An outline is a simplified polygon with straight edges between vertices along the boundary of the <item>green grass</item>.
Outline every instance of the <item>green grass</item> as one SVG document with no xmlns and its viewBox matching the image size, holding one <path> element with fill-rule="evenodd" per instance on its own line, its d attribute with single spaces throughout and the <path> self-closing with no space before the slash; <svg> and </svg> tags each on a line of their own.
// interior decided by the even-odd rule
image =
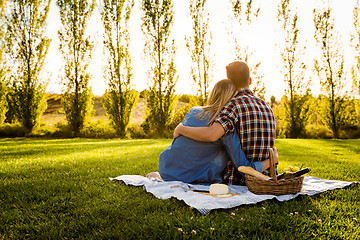
<svg viewBox="0 0 360 240">
<path fill-rule="evenodd" d="M 329 191 L 313 197 L 304 196 L 283 203 L 274 200 L 227 210 L 215 210 L 205 216 L 190 208 L 182 202 L 175 199 L 161 200 L 146 192 L 140 187 L 127 186 L 119 182 L 110 181 L 108 177 L 114 177 L 124 174 L 135 174 L 144 175 L 148 172 L 156 170 L 160 152 L 172 142 L 168 139 L 146 140 L 96 140 L 78 139 L 54 140 L 32 139 L 2 139 L 0 145 L 0 239 L 70 239 L 74 238 L 91 239 L 181 239 L 185 238 L 222 239 L 360 239 L 360 192 L 359 185 L 353 185 L 348 188 Z M 360 140 L 305 140 L 285 139 L 276 142 L 280 157 L 280 170 L 289 165 L 312 167 L 311 175 L 322 178 L 350 181 L 360 181 Z"/>
</svg>

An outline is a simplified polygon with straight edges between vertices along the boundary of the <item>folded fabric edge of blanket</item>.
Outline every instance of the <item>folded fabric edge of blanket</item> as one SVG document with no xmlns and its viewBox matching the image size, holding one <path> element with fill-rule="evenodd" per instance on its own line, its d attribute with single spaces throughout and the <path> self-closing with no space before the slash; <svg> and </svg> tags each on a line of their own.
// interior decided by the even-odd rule
<svg viewBox="0 0 360 240">
<path fill-rule="evenodd" d="M 145 183 L 155 184 L 160 182 L 164 183 L 168 181 L 153 181 L 143 176 L 137 175 L 122 175 L 115 178 L 108 178 L 111 180 L 115 180 L 124 182 L 127 185 L 139 186 L 143 186 L 148 185 Z M 359 184 L 359 182 L 351 182 L 332 180 L 319 179 L 319 180 L 332 181 L 337 182 L 343 184 L 340 186 L 334 186 L 333 188 L 325 189 L 319 192 L 311 194 L 303 193 L 302 192 L 292 195 L 285 195 L 283 196 L 288 196 L 291 198 L 280 200 L 277 196 L 271 195 L 267 195 L 271 198 L 267 198 L 254 203 L 249 203 L 252 204 L 256 204 L 267 200 L 274 199 L 274 198 L 279 201 L 283 201 L 288 200 L 295 198 L 296 198 L 301 195 L 309 195 L 311 196 L 319 194 L 326 191 L 338 189 L 347 187 L 353 184 Z M 231 207 L 223 207 L 211 208 L 211 209 L 195 207 L 188 203 L 182 199 L 181 199 L 176 196 L 170 196 L 176 198 L 181 201 L 184 201 L 187 205 L 196 209 L 201 213 L 204 214 L 208 214 L 211 210 L 216 209 L 227 209 L 237 207 L 246 204 L 250 204 L 248 203 L 243 203 L 237 204 Z M 126 178 L 130 178 L 135 178 L 135 183 L 133 182 L 126 181 Z M 154 195 L 159 198 L 160 197 L 155 194 L 151 192 Z M 312 177 L 310 177 L 316 179 L 318 178 Z M 167 182 L 171 183 L 171 180 Z M 141 181 L 136 183 L 139 180 Z"/>
</svg>

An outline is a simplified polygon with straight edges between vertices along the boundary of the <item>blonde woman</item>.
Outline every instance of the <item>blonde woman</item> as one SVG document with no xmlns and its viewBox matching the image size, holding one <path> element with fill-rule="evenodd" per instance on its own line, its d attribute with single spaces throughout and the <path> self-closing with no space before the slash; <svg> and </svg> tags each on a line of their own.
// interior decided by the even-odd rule
<svg viewBox="0 0 360 240">
<path fill-rule="evenodd" d="M 264 167 L 268 168 L 260 162 L 249 163 L 241 147 L 239 136 L 236 131 L 228 135 L 225 135 L 215 142 L 199 142 L 183 136 L 176 138 L 169 147 L 160 154 L 159 161 L 159 172 L 154 172 L 147 174 L 147 178 L 155 178 L 170 181 L 182 181 L 188 183 L 218 183 L 223 181 L 223 172 L 229 159 L 229 157 L 236 167 L 243 166 L 249 166 L 262 173 Z M 203 127 L 212 124 L 218 114 L 229 100 L 234 97 L 237 90 L 234 84 L 231 80 L 225 79 L 216 83 L 209 96 L 206 106 L 200 107 L 194 107 L 189 110 L 182 123 L 186 126 L 197 127 Z"/>
</svg>

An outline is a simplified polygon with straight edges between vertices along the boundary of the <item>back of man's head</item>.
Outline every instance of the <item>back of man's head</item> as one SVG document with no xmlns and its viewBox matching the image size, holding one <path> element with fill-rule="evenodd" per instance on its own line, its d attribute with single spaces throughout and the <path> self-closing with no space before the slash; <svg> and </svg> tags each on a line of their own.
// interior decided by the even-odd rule
<svg viewBox="0 0 360 240">
<path fill-rule="evenodd" d="M 249 68 L 246 62 L 242 61 L 235 61 L 226 66 L 227 76 L 227 78 L 233 81 L 237 89 L 249 87 L 250 83 L 250 73 Z"/>
</svg>

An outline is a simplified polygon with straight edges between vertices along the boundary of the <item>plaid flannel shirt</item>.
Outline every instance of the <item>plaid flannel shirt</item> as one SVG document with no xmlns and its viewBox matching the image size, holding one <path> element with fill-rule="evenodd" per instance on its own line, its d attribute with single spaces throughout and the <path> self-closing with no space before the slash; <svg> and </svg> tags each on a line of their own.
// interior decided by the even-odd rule
<svg viewBox="0 0 360 240">
<path fill-rule="evenodd" d="M 263 100 L 256 97 L 249 88 L 244 88 L 239 90 L 236 96 L 224 107 L 215 120 L 217 122 L 221 124 L 226 133 L 232 132 L 236 129 L 240 136 L 241 144 L 243 151 L 250 162 L 261 161 L 265 160 L 269 158 L 269 148 L 274 148 L 275 136 L 275 120 L 273 112 L 269 105 Z M 230 184 L 244 184 L 244 179 L 240 173 L 229 160 L 224 173 L 224 182 Z"/>
</svg>

